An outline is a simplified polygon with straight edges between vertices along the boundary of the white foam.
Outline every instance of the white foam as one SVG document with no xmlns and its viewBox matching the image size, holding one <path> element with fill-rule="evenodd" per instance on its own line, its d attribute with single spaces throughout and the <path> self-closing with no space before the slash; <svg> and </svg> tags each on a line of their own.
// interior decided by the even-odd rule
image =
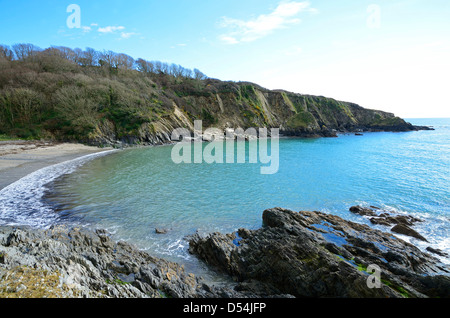
<svg viewBox="0 0 450 318">
<path fill-rule="evenodd" d="M 24 225 L 39 228 L 47 228 L 56 223 L 59 217 L 50 206 L 46 205 L 41 199 L 47 190 L 46 185 L 64 175 L 72 173 L 82 165 L 91 160 L 109 154 L 117 150 L 111 150 L 92 154 L 40 169 L 26 176 L 1 190 L 0 191 L 0 225 L 12 225 L 10 226 Z"/>
</svg>

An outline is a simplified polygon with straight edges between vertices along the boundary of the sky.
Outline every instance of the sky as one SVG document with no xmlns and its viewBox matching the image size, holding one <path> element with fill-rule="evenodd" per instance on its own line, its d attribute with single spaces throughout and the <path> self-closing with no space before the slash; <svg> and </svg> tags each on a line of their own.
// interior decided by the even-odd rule
<svg viewBox="0 0 450 318">
<path fill-rule="evenodd" d="M 404 118 L 450 117 L 450 79 L 450 0 L 308 0 L 228 0 L 224 1 L 196 0 L 0 0 L 0 44 L 31 43 L 43 48 L 61 46 L 84 49 L 88 47 L 101 51 L 108 50 L 127 54 L 133 57 L 179 64 L 190 69 L 197 68 L 210 77 L 224 80 L 253 82 L 269 89 L 280 89 L 303 94 L 319 95 L 359 104 L 363 107 L 387 111 Z"/>
</svg>

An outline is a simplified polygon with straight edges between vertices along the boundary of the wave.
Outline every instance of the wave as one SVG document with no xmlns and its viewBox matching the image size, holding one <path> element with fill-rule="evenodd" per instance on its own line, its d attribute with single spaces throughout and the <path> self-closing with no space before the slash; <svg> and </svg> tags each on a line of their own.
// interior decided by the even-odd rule
<svg viewBox="0 0 450 318">
<path fill-rule="evenodd" d="M 102 152 L 91 154 L 40 169 L 26 176 L 1 190 L 0 191 L 0 225 L 9 226 L 29 226 L 35 228 L 39 228 L 46 229 L 59 222 L 60 216 L 55 212 L 53 207 L 45 203 L 42 199 L 48 189 L 47 185 L 63 175 L 73 173 L 77 168 L 94 159 L 114 152 L 117 150 L 110 150 Z"/>
</svg>

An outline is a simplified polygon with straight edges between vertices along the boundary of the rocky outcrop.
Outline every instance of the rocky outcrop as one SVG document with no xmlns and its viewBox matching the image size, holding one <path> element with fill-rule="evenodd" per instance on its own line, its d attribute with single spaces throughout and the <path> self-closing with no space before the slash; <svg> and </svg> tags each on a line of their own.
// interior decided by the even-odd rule
<svg viewBox="0 0 450 318">
<path fill-rule="evenodd" d="M 18 297 L 31 298 L 55 297 L 62 298 L 86 297 L 93 298 L 155 298 L 244 297 L 248 295 L 225 288 L 217 288 L 204 284 L 201 279 L 185 271 L 183 267 L 177 264 L 153 257 L 124 242 L 113 242 L 107 232 L 99 230 L 94 233 L 86 230 L 61 227 L 54 227 L 47 231 L 25 228 L 1 227 L 0 232 L 0 298 Z"/>
<path fill-rule="evenodd" d="M 269 293 L 288 294 L 299 297 L 450 297 L 450 268 L 440 263 L 439 260 L 408 243 L 389 234 L 373 229 L 368 226 L 347 221 L 335 216 L 317 212 L 296 212 L 279 208 L 265 210 L 263 215 L 264 227 L 253 231 L 241 229 L 236 233 L 230 234 L 213 233 L 206 236 L 195 235 L 190 238 L 190 251 L 211 266 L 229 274 L 245 288 L 249 286 L 254 290 Z M 372 286 L 373 280 L 380 284 L 376 287 Z"/>
<path fill-rule="evenodd" d="M 391 231 L 400 234 L 413 237 L 422 241 L 428 242 L 426 241 L 428 240 L 411 227 L 416 223 L 424 221 L 414 217 L 410 215 L 401 215 L 372 206 L 370 207 L 353 206 L 349 210 L 353 213 L 358 214 L 362 216 L 368 217 L 371 223 L 373 224 L 391 227 Z"/>
<path fill-rule="evenodd" d="M 166 108 L 164 116 L 156 116 L 153 121 L 144 123 L 136 130 L 119 136 L 115 133 L 114 124 L 105 120 L 100 123 L 87 142 L 91 144 L 100 145 L 125 146 L 130 144 L 155 145 L 170 143 L 172 131 L 177 128 L 184 128 L 188 130 L 194 135 L 193 120 L 203 120 L 203 130 L 212 127 L 220 130 L 225 134 L 226 129 L 271 128 L 279 128 L 282 135 L 301 137 L 337 137 L 338 132 L 389 131 L 403 131 L 428 130 L 433 128 L 414 126 L 390 113 L 374 110 L 366 109 L 356 104 L 339 101 L 321 96 L 304 95 L 280 90 L 269 90 L 253 83 L 243 82 L 225 82 L 213 79 L 207 79 L 202 82 L 198 91 L 180 97 L 175 84 L 171 90 L 152 88 L 153 95 L 165 100 Z"/>
<path fill-rule="evenodd" d="M 368 226 L 347 221 L 335 216 L 317 212 L 295 212 L 279 208 L 263 211 L 264 226 L 257 230 L 240 229 L 237 233 L 227 234 L 214 233 L 204 236 L 196 234 L 188 238 L 190 251 L 215 269 L 229 275 L 235 281 L 217 286 L 205 283 L 203 279 L 187 272 L 181 265 L 154 257 L 122 241 L 114 242 L 106 231 L 98 230 L 94 233 L 84 229 L 55 226 L 47 230 L 24 228 L 0 227 L 0 297 L 27 297 L 38 298 L 49 297 L 162 298 L 206 298 L 333 297 L 365 298 L 380 297 L 450 297 L 450 268 L 433 256 L 390 234 L 373 229 Z M 441 251 L 429 250 L 434 254 Z"/>
</svg>

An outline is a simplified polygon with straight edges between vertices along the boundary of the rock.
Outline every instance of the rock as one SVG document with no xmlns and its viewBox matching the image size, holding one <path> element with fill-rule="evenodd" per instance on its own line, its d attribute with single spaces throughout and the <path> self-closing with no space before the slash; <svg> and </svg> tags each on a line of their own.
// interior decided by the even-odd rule
<svg viewBox="0 0 450 318">
<path fill-rule="evenodd" d="M 392 224 L 390 221 L 385 218 L 373 217 L 369 219 L 372 224 L 379 225 L 388 226 Z"/>
<path fill-rule="evenodd" d="M 396 233 L 405 235 L 413 237 L 423 241 L 428 242 L 425 238 L 416 231 L 404 224 L 398 224 L 392 228 L 391 231 Z"/>
<path fill-rule="evenodd" d="M 167 234 L 169 230 L 168 229 L 160 228 L 155 228 L 155 233 L 158 234 Z"/>
<path fill-rule="evenodd" d="M 150 297 L 203 298 L 216 298 L 224 294 L 237 298 L 254 297 L 254 294 L 239 292 L 227 287 L 208 286 L 199 278 L 185 271 L 184 266 L 161 259 L 155 258 L 125 242 L 114 242 L 106 231 L 100 230 L 92 232 L 85 229 L 69 228 L 62 226 L 55 226 L 46 231 L 27 228 L 0 227 L 0 256 L 2 255 L 0 267 L 0 296 L 11 286 L 17 286 L 14 290 L 17 296 L 71 298 L 75 297 L 102 298 L 146 298 Z M 19 286 L 18 280 L 31 283 L 37 279 L 43 283 L 39 290 L 30 285 Z"/>
<path fill-rule="evenodd" d="M 373 210 L 369 208 L 365 208 L 360 206 L 354 206 L 349 209 L 352 213 L 358 214 L 364 216 L 375 216 L 377 215 Z"/>
<path fill-rule="evenodd" d="M 427 247 L 426 250 L 430 252 L 438 255 L 444 257 L 448 257 L 448 254 L 439 249 L 435 249 L 431 247 Z"/>
<path fill-rule="evenodd" d="M 370 206 L 370 208 L 358 206 L 354 206 L 349 209 L 352 213 L 358 214 L 362 216 L 366 216 L 371 217 L 370 219 L 373 224 L 389 225 L 396 224 L 403 224 L 411 226 L 415 223 L 419 222 L 423 222 L 423 220 L 414 217 L 410 215 L 393 215 L 392 216 L 393 212 L 384 210 L 380 208 L 374 206 Z"/>
<path fill-rule="evenodd" d="M 264 210 L 263 217 L 264 227 L 257 230 L 239 230 L 240 241 L 238 245 L 234 244 L 235 234 L 226 234 L 214 233 L 204 236 L 197 234 L 189 239 L 189 251 L 217 270 L 227 273 L 237 281 L 240 289 L 265 294 L 291 295 L 295 297 L 356 297 L 448 297 L 450 268 L 429 254 L 423 253 L 416 247 L 411 244 L 368 226 L 347 221 L 338 217 L 318 212 L 296 212 L 279 208 Z M 369 288 L 368 283 L 371 273 L 368 268 L 379 268 L 381 275 L 380 288 Z M 432 275 L 434 279 L 423 279 Z"/>
</svg>

